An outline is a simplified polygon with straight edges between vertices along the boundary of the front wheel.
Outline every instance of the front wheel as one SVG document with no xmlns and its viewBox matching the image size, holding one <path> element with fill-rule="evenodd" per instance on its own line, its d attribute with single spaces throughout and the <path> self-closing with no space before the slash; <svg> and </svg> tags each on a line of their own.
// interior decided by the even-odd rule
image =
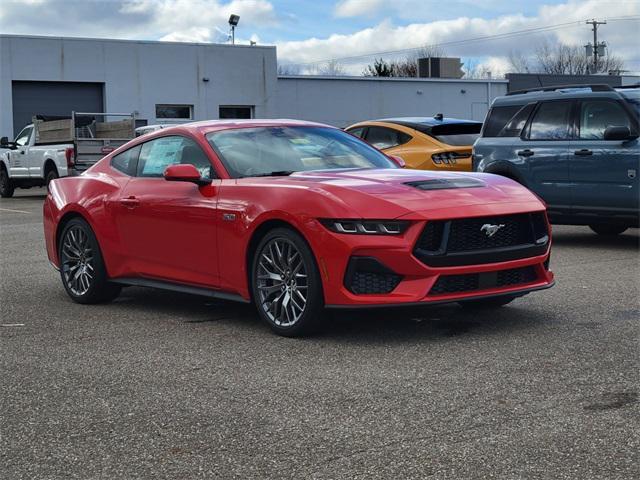
<svg viewBox="0 0 640 480">
<path fill-rule="evenodd" d="M 13 182 L 9 176 L 7 171 L 4 166 L 0 166 L 0 196 L 3 198 L 9 198 L 13 196 L 15 188 Z"/>
<path fill-rule="evenodd" d="M 628 229 L 628 227 L 623 225 L 612 225 L 592 224 L 594 225 L 589 225 L 590 229 L 599 235 L 608 236 L 613 236 L 618 235 L 622 233 Z"/>
<path fill-rule="evenodd" d="M 507 295 L 475 300 L 464 301 L 459 303 L 463 308 L 470 309 L 486 309 L 499 308 L 508 304 L 512 302 L 516 297 Z"/>
<path fill-rule="evenodd" d="M 93 304 L 111 301 L 120 294 L 121 287 L 108 281 L 107 274 L 102 255 L 94 233 L 86 221 L 75 217 L 66 224 L 60 238 L 59 250 L 60 272 L 64 287 L 71 299 L 78 303 L 85 304 Z"/>
<path fill-rule="evenodd" d="M 257 247 L 252 263 L 251 278 L 253 299 L 260 316 L 271 328 L 277 334 L 290 337 L 300 336 L 310 333 L 316 329 L 319 324 L 324 305 L 322 285 L 320 275 L 312 251 L 303 238 L 292 230 L 285 228 L 277 228 L 266 234 Z"/>
</svg>

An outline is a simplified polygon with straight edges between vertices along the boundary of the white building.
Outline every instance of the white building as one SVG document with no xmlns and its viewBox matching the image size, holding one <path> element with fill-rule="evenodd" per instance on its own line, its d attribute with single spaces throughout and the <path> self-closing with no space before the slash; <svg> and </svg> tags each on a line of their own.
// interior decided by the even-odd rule
<svg viewBox="0 0 640 480">
<path fill-rule="evenodd" d="M 71 111 L 125 113 L 136 112 L 141 124 L 163 123 L 222 118 L 293 118 L 313 120 L 341 126 L 361 120 L 393 116 L 429 116 L 439 112 L 449 116 L 482 120 L 492 99 L 507 92 L 506 80 L 392 79 L 354 77 L 277 77 L 276 47 L 67 38 L 0 35 L 0 136 L 13 137 L 35 114 L 68 116 Z"/>
</svg>

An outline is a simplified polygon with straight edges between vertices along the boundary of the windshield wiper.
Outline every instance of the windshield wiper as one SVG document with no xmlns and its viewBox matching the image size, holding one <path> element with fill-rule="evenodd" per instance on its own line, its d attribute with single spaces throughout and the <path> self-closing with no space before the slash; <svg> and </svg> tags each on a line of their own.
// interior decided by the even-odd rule
<svg viewBox="0 0 640 480">
<path fill-rule="evenodd" d="M 295 173 L 295 171 L 289 170 L 281 170 L 279 171 L 273 171 L 271 172 L 252 175 L 246 175 L 245 178 L 258 177 L 280 176 L 288 176 L 294 173 Z"/>
</svg>

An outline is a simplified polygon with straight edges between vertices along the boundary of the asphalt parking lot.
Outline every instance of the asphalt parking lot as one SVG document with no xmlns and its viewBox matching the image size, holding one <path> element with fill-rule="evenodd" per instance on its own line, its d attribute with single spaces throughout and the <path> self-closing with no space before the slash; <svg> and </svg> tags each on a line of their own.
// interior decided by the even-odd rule
<svg viewBox="0 0 640 480">
<path fill-rule="evenodd" d="M 0 479 L 240 478 L 629 479 L 639 477 L 640 425 L 640 293 L 639 230 L 609 240 L 581 227 L 555 227 L 552 265 L 558 284 L 552 289 L 530 295 L 497 312 L 469 313 L 456 306 L 411 310 L 387 310 L 327 315 L 327 332 L 309 339 L 286 339 L 273 335 L 248 306 L 140 288 L 127 288 L 115 303 L 95 307 L 72 304 L 45 255 L 41 219 L 42 189 L 19 191 L 15 198 L 0 200 Z"/>
</svg>

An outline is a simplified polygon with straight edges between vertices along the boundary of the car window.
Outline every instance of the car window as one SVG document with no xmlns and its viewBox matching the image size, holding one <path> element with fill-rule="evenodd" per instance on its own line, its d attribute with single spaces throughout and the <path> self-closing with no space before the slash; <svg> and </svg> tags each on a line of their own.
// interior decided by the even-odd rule
<svg viewBox="0 0 640 480">
<path fill-rule="evenodd" d="M 137 163 L 139 155 L 141 149 L 141 145 L 138 145 L 112 157 L 111 162 L 111 166 L 117 170 L 130 176 L 135 176 L 136 172 Z"/>
<path fill-rule="evenodd" d="M 15 143 L 20 146 L 23 146 L 28 144 L 33 128 L 32 126 L 30 126 L 23 128 L 23 129 L 16 138 Z"/>
<path fill-rule="evenodd" d="M 207 135 L 208 140 L 229 173 L 234 178 L 269 175 L 275 172 L 289 172 L 357 168 L 397 168 L 397 166 L 383 154 L 366 143 L 339 129 L 324 127 L 274 126 L 230 129 L 213 132 Z"/>
<path fill-rule="evenodd" d="M 491 108 L 487 117 L 484 123 L 484 128 L 482 134 L 483 137 L 497 137 L 499 133 L 509 121 L 524 105 L 508 105 L 506 106 L 495 106 Z"/>
<path fill-rule="evenodd" d="M 363 138 L 364 136 L 365 127 L 357 127 L 359 128 L 350 129 L 346 131 L 351 134 L 360 138 Z"/>
<path fill-rule="evenodd" d="M 483 124 L 479 122 L 471 122 L 467 123 L 463 122 L 456 122 L 454 123 L 446 123 L 438 125 L 434 125 L 431 129 L 429 134 L 437 140 L 450 146 L 472 146 L 479 136 Z"/>
<path fill-rule="evenodd" d="M 522 130 L 525 126 L 527 121 L 531 114 L 536 104 L 534 103 L 523 106 L 507 123 L 503 129 L 499 132 L 498 137 L 517 137 L 521 135 Z"/>
<path fill-rule="evenodd" d="M 529 139 L 534 140 L 561 140 L 569 138 L 570 116 L 571 116 L 572 102 L 564 101 L 556 101 L 554 102 L 545 102 L 541 103 L 535 113 L 530 125 Z"/>
<path fill-rule="evenodd" d="M 192 140 L 188 138 L 180 136 L 169 136 L 157 138 L 141 145 L 137 168 L 137 175 L 141 177 L 161 177 L 168 166 L 176 164 L 192 164 L 198 169 L 202 177 L 208 179 L 214 177 L 211 164 L 207 156 L 201 148 Z"/>
<path fill-rule="evenodd" d="M 588 140 L 604 140 L 604 130 L 610 126 L 627 126 L 631 129 L 630 119 L 621 105 L 617 102 L 602 100 L 587 100 L 582 102 L 580 118 L 580 134 L 578 138 Z"/>
<path fill-rule="evenodd" d="M 389 148 L 407 143 L 412 137 L 402 132 L 390 128 L 374 126 L 370 126 L 367 130 L 365 140 L 371 145 L 379 149 L 384 149 Z"/>
</svg>

